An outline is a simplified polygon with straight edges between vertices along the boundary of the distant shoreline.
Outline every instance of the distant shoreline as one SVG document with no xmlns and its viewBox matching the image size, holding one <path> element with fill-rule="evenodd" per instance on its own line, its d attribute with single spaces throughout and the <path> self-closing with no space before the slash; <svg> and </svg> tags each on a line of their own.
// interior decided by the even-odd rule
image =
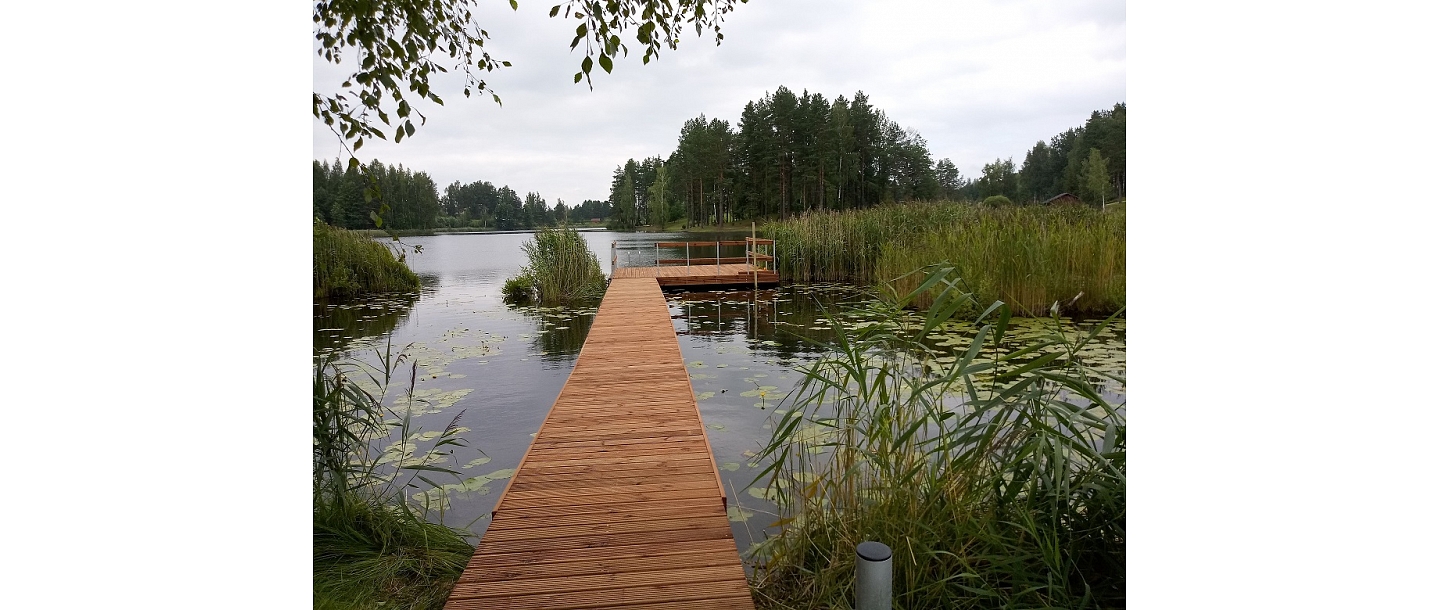
<svg viewBox="0 0 1440 610">
<path fill-rule="evenodd" d="M 398 230 L 393 233 L 401 237 L 447 235 L 500 234 L 513 234 L 534 233 L 537 229 L 497 230 L 468 229 L 460 230 L 438 228 L 436 229 L 420 229 Z M 392 234 L 384 230 L 374 229 L 363 229 L 354 232 L 370 237 L 387 237 Z M 578 232 L 596 232 L 610 230 L 602 226 L 585 226 L 581 227 L 570 227 Z"/>
</svg>

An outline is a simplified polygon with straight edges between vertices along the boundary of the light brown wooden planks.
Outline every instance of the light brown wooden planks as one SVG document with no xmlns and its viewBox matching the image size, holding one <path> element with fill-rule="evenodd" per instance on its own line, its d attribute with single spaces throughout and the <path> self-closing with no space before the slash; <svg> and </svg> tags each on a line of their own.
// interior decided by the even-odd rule
<svg viewBox="0 0 1440 610">
<path fill-rule="evenodd" d="M 695 286 L 773 284 L 778 283 L 779 279 L 776 271 L 769 269 L 760 269 L 748 264 L 694 264 L 687 266 L 629 267 L 615 269 L 612 278 L 655 278 L 660 286 Z M 594 331 L 593 327 L 591 331 L 593 337 Z"/>
<path fill-rule="evenodd" d="M 451 610 L 487 608 L 754 608 L 725 511 L 724 494 L 659 281 L 704 282 L 715 278 L 660 267 L 663 277 L 617 273 L 598 311 L 574 370 L 499 501 L 491 524 L 445 607 Z M 738 284 L 752 282 L 749 266 L 721 265 Z M 743 277 L 723 267 L 743 267 Z"/>
</svg>

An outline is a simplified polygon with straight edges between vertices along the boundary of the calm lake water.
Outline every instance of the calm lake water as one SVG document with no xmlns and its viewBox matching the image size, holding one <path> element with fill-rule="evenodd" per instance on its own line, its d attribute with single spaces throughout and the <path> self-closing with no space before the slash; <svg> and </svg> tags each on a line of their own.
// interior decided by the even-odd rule
<svg viewBox="0 0 1440 610">
<path fill-rule="evenodd" d="M 351 359 L 375 364 L 386 351 L 408 359 L 387 390 L 385 403 L 416 414 L 403 444 L 398 434 L 375 442 L 386 462 L 423 460 L 464 472 L 463 478 L 425 472 L 428 479 L 447 486 L 439 491 L 415 479 L 412 497 L 444 509 L 435 518 L 483 535 L 490 511 L 572 370 L 595 310 L 506 306 L 499 287 L 526 263 L 521 247 L 530 234 L 479 234 L 405 238 L 405 243 L 423 246 L 423 252 L 406 256 L 423 283 L 419 297 L 377 297 L 342 303 L 315 303 L 314 345 L 317 352 L 342 351 Z M 796 371 L 822 355 L 805 337 L 827 342 L 833 335 L 822 315 L 822 308 L 850 324 L 865 324 L 863 291 L 840 284 L 787 285 L 753 294 L 750 290 L 667 293 L 672 319 L 730 504 L 737 545 L 744 552 L 774 518 L 774 506 L 751 483 L 760 468 L 753 457 L 770 435 L 770 419 L 785 396 L 804 376 Z M 622 266 L 649 264 L 655 259 L 654 240 L 715 240 L 714 234 L 584 232 L 584 236 L 608 275 L 613 241 Z M 1093 367 L 1124 373 L 1124 320 L 1119 320 L 1086 352 Z M 441 430 L 454 421 L 469 445 L 451 455 L 428 454 Z M 967 326 L 957 323 L 936 339 L 940 349 L 968 344 Z M 1039 321 L 1015 320 L 1017 340 L 1042 332 Z M 413 401 L 405 401 L 413 366 L 415 376 Z M 1121 398 L 1125 388 L 1110 385 L 1106 393 Z"/>
</svg>

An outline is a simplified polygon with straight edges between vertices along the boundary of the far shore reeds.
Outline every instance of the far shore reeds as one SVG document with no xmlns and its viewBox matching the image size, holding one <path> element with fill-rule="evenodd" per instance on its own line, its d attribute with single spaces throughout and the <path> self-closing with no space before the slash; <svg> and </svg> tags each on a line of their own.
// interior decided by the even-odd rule
<svg viewBox="0 0 1440 610">
<path fill-rule="evenodd" d="M 1104 211 L 1082 207 L 1006 206 L 995 207 L 949 202 L 928 202 L 835 212 L 814 213 L 765 225 L 766 235 L 777 239 L 777 267 L 782 279 L 801 282 L 842 281 L 867 286 L 889 284 L 901 295 L 916 287 L 919 279 L 907 272 L 946 260 L 956 265 L 962 284 L 982 303 L 1003 300 L 1022 316 L 1044 316 L 1057 301 L 1070 313 L 1104 315 L 1120 310 L 1125 304 L 1125 216 L 1123 208 Z M 935 296 L 932 290 L 916 299 L 915 306 L 925 308 Z"/>
</svg>

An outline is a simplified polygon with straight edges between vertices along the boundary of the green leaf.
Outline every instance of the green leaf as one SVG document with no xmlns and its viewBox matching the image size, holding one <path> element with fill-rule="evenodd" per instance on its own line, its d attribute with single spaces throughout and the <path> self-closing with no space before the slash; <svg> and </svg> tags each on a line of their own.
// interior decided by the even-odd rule
<svg viewBox="0 0 1440 610">
<path fill-rule="evenodd" d="M 394 138 L 396 143 L 400 142 L 404 136 L 404 130 L 403 126 L 401 127 L 397 127 L 396 133 Z"/>
<path fill-rule="evenodd" d="M 593 64 L 592 59 L 587 55 L 582 61 L 582 70 L 585 74 L 589 74 L 592 68 Z"/>
<path fill-rule="evenodd" d="M 562 6 L 556 5 L 550 10 L 549 17 L 553 18 L 557 15 Z"/>
<path fill-rule="evenodd" d="M 599 63 L 603 70 L 604 69 L 607 74 L 612 72 L 613 63 L 610 57 L 602 53 L 599 58 Z"/>
<path fill-rule="evenodd" d="M 512 10 L 518 10 L 518 4 L 517 0 L 510 0 L 510 4 L 512 8 Z"/>
<path fill-rule="evenodd" d="M 413 136 L 415 129 L 412 124 L 408 119 L 404 124 L 404 129 L 407 136 Z"/>
<path fill-rule="evenodd" d="M 579 83 L 581 80 L 583 76 L 581 72 L 577 72 L 574 76 L 574 83 Z"/>
</svg>

